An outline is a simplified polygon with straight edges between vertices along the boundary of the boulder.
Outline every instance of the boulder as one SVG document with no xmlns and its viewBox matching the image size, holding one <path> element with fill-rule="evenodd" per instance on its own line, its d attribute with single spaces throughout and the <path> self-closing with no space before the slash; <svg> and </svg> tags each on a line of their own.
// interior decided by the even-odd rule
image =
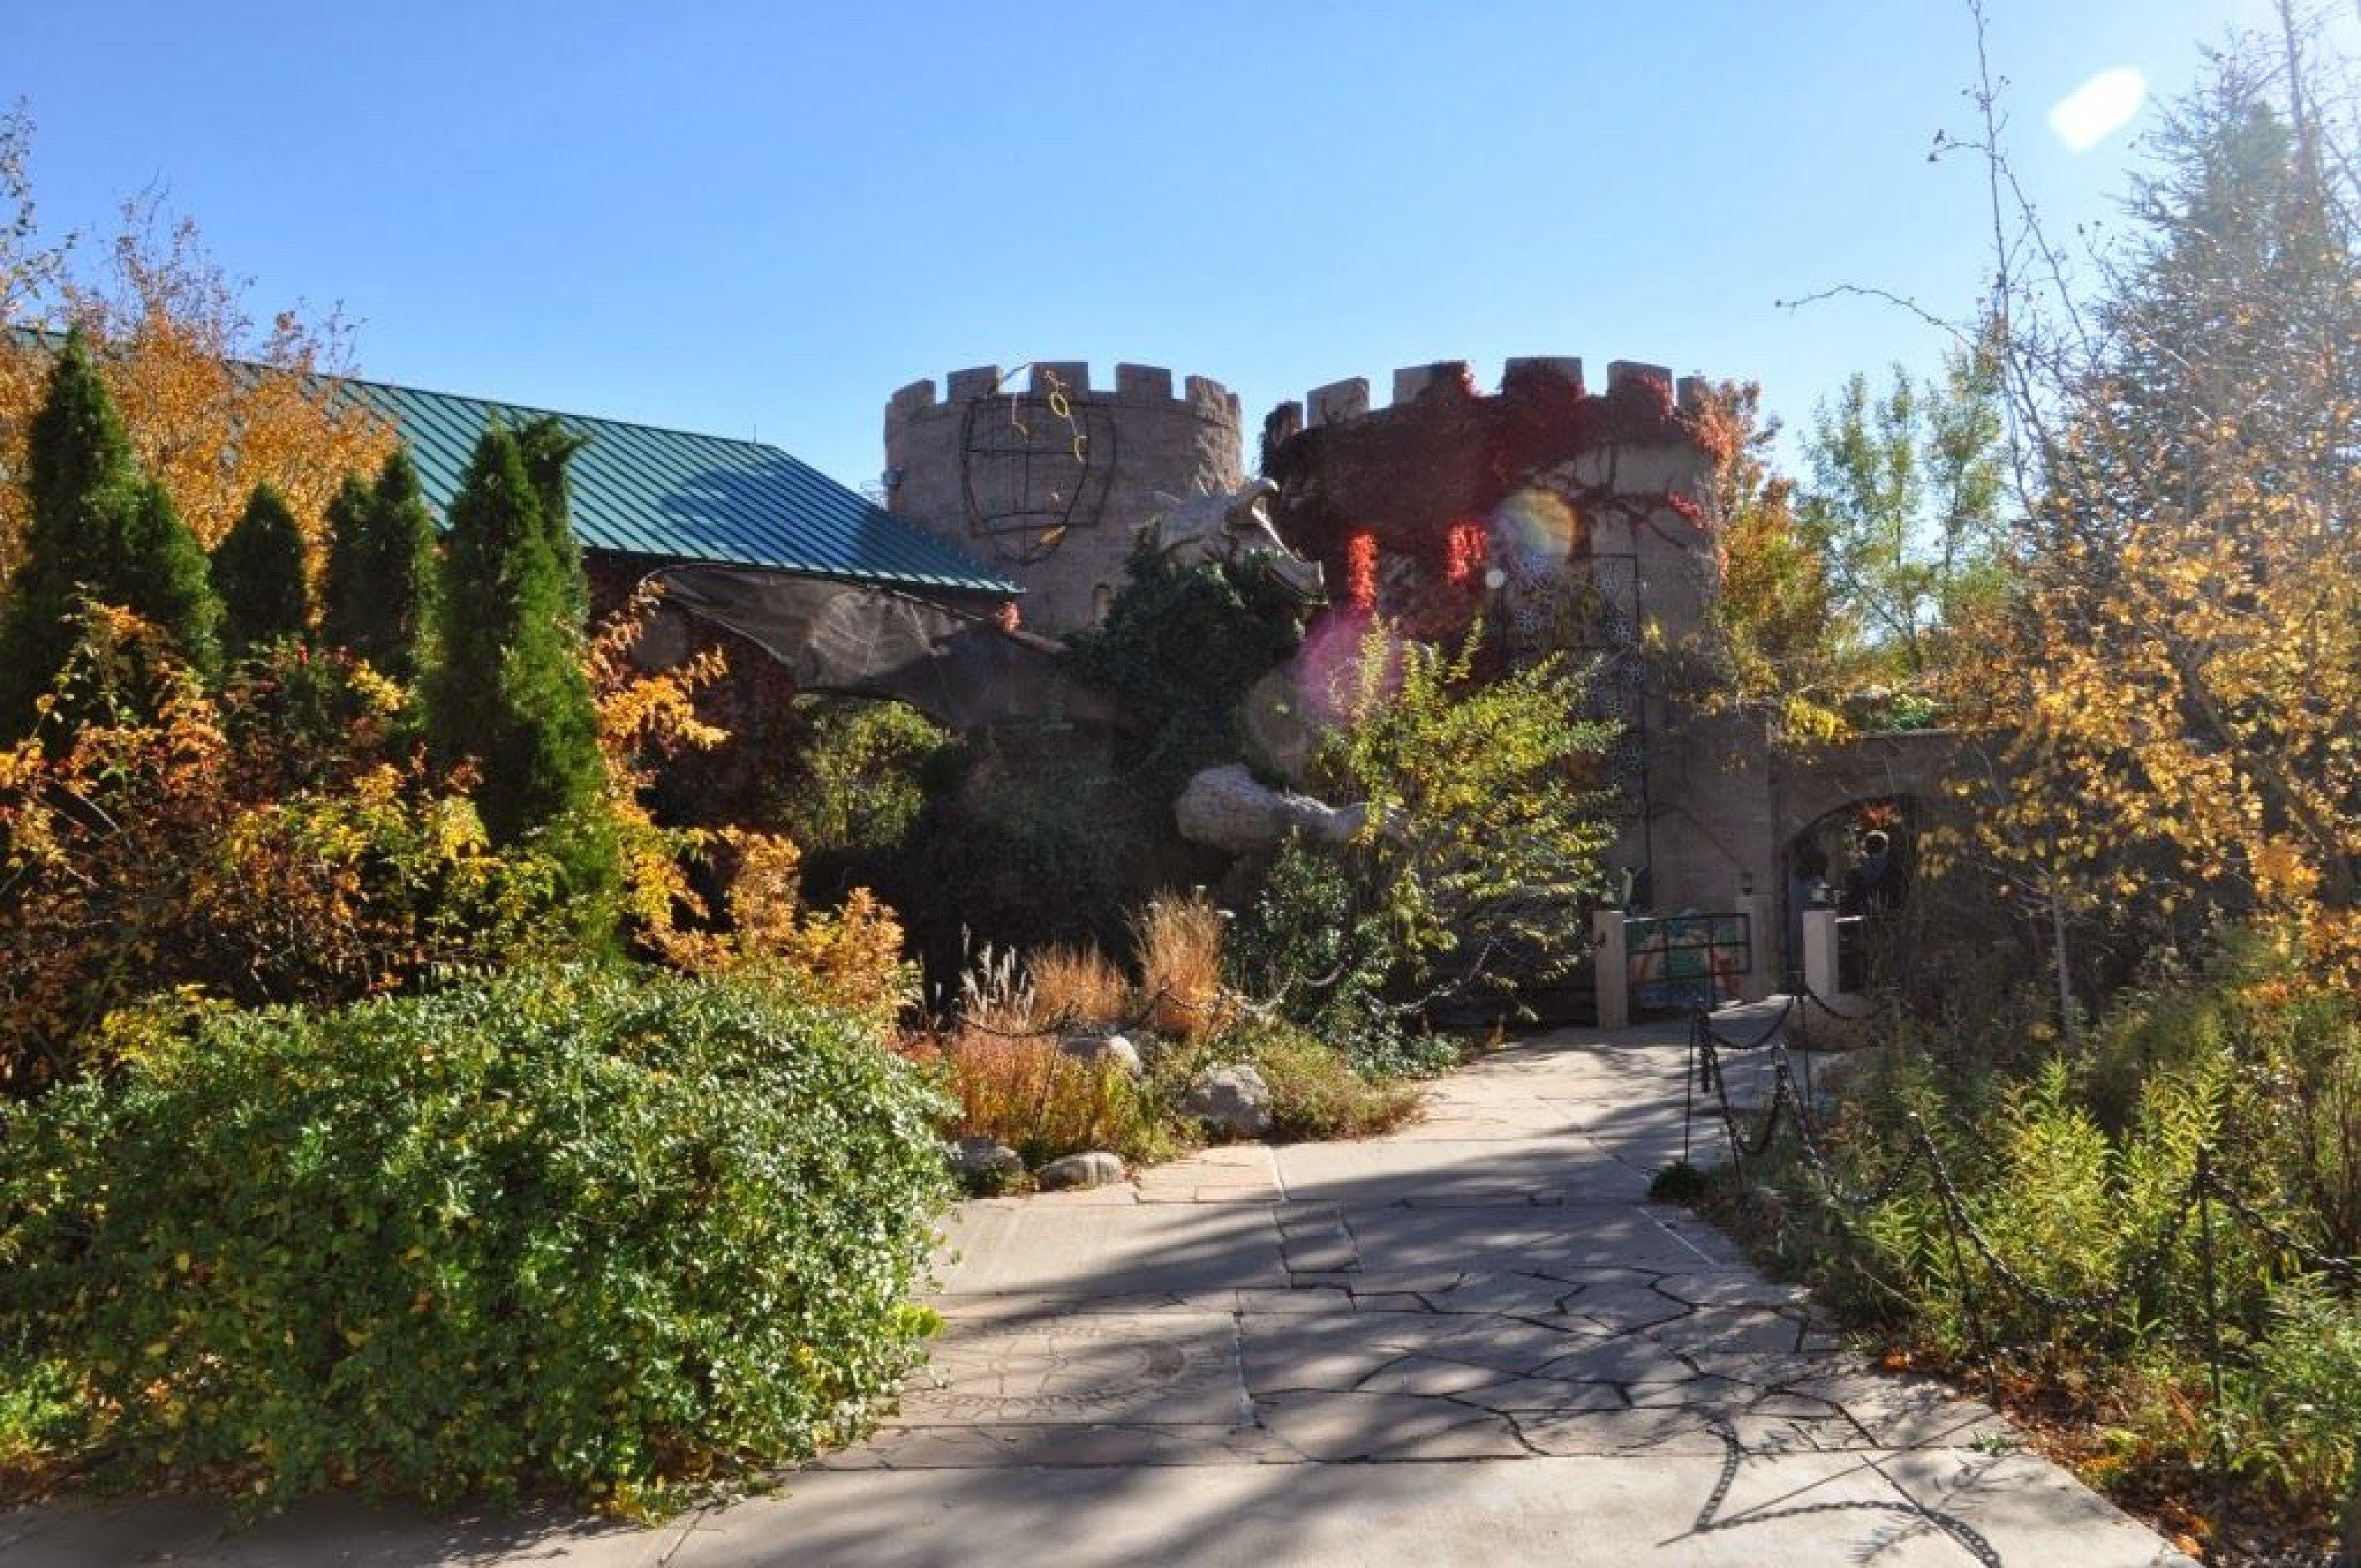
<svg viewBox="0 0 2361 1568">
<path fill-rule="evenodd" d="M 1046 1164 L 1037 1173 L 1037 1184 L 1044 1190 L 1095 1188 L 1119 1183 L 1126 1178 L 1126 1168 L 1121 1157 L 1110 1152 L 1093 1151 L 1068 1156 Z"/>
<path fill-rule="evenodd" d="M 1182 1114 L 1205 1123 L 1215 1131 L 1234 1136 L 1258 1137 L 1267 1135 L 1272 1127 L 1269 1089 L 1257 1069 L 1248 1064 L 1218 1068 L 1196 1080 L 1179 1104 Z"/>
<path fill-rule="evenodd" d="M 1273 847 L 1293 831 L 1316 842 L 1334 845 L 1349 841 L 1361 831 L 1367 817 L 1367 806 L 1336 807 L 1301 794 L 1274 790 L 1257 781 L 1243 764 L 1233 763 L 1201 771 L 1191 779 L 1174 806 L 1180 832 L 1190 840 L 1231 853 L 1246 853 Z"/>
<path fill-rule="evenodd" d="M 1021 1156 L 1006 1146 L 988 1136 L 962 1137 L 946 1146 L 947 1157 L 953 1172 L 964 1181 L 995 1185 L 1023 1175 L 1025 1168 Z"/>
<path fill-rule="evenodd" d="M 1145 1068 L 1139 1050 L 1125 1036 L 1118 1034 L 1081 1033 L 1065 1036 L 1060 1043 L 1062 1053 L 1082 1061 L 1093 1064 L 1111 1061 L 1120 1065 L 1135 1080 L 1144 1075 Z"/>
</svg>

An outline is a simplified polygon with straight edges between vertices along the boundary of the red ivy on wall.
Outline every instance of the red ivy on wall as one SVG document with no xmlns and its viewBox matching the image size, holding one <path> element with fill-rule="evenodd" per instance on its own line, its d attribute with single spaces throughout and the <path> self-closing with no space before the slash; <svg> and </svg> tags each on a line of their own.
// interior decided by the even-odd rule
<svg viewBox="0 0 2361 1568">
<path fill-rule="evenodd" d="M 1454 586 L 1464 586 L 1472 580 L 1486 561 L 1487 537 L 1484 525 L 1477 521 L 1461 521 L 1451 525 L 1447 538 L 1446 580 Z"/>
<path fill-rule="evenodd" d="M 1373 609 L 1376 604 L 1378 581 L 1378 544 L 1373 532 L 1362 528 L 1351 533 L 1346 543 L 1346 600 L 1356 610 L 1367 611 Z"/>
</svg>

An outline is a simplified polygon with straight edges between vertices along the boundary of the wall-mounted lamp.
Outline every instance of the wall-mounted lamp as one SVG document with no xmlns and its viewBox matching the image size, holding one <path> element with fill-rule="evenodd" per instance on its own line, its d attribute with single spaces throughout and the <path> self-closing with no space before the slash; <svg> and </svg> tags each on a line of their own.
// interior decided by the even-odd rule
<svg viewBox="0 0 2361 1568">
<path fill-rule="evenodd" d="M 1741 896 L 1752 896 L 1754 890 L 1754 879 L 1752 871 L 1742 870 L 1740 874 L 1739 883 Z"/>
</svg>

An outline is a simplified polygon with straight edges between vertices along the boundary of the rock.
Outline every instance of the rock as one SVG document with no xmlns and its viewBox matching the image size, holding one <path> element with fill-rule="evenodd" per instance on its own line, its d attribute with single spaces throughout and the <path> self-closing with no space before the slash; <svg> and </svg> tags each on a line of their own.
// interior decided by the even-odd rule
<svg viewBox="0 0 2361 1568">
<path fill-rule="evenodd" d="M 1084 1033 L 1069 1036 L 1060 1041 L 1060 1050 L 1068 1056 L 1087 1063 L 1116 1062 L 1135 1080 L 1142 1077 L 1146 1069 L 1138 1049 L 1123 1035 Z"/>
<path fill-rule="evenodd" d="M 1259 1137 L 1271 1131 L 1270 1091 L 1260 1073 L 1250 1064 L 1220 1068 L 1200 1078 L 1186 1092 L 1179 1106 L 1183 1114 L 1204 1122 L 1217 1131 L 1235 1136 Z"/>
<path fill-rule="evenodd" d="M 1274 790 L 1257 782 L 1244 765 L 1234 763 L 1201 771 L 1191 779 L 1174 806 L 1180 832 L 1188 839 L 1235 854 L 1270 848 L 1294 831 L 1315 842 L 1334 845 L 1349 841 L 1361 831 L 1367 813 L 1365 806 L 1336 807 L 1303 795 Z"/>
<path fill-rule="evenodd" d="M 1022 1175 L 1025 1168 L 1021 1157 L 1013 1149 L 988 1136 L 969 1136 L 946 1146 L 947 1156 L 954 1174 L 967 1181 L 996 1183 Z"/>
<path fill-rule="evenodd" d="M 1044 1190 L 1097 1188 L 1124 1181 L 1127 1173 L 1122 1157 L 1109 1152 L 1093 1151 L 1068 1156 L 1046 1164 L 1037 1174 L 1037 1183 Z"/>
</svg>

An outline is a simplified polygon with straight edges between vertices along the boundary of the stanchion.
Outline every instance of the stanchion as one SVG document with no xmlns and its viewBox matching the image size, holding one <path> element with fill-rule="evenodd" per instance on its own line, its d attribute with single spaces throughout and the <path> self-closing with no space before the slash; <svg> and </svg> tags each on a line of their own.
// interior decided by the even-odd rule
<svg viewBox="0 0 2361 1568">
<path fill-rule="evenodd" d="M 2209 1411 L 2209 1462 L 2214 1469 L 2215 1514 L 2208 1543 L 2209 1557 L 2213 1542 L 2220 1539 L 2228 1521 L 2230 1504 L 2228 1444 L 2223 1429 L 2225 1416 L 2215 1253 L 2213 1222 L 2213 1182 L 2210 1150 L 2203 1144 L 2197 1148 L 2195 1184 L 2197 1195 L 2202 1280 L 2206 1325 L 2206 1348 L 2211 1401 Z"/>
<path fill-rule="evenodd" d="M 1684 1072 L 1684 1138 L 1682 1162 L 1684 1166 L 1692 1166 L 1691 1129 L 1698 1059 L 1699 1021 L 1693 1020 L 1689 1039 L 1688 1060 Z"/>
</svg>

